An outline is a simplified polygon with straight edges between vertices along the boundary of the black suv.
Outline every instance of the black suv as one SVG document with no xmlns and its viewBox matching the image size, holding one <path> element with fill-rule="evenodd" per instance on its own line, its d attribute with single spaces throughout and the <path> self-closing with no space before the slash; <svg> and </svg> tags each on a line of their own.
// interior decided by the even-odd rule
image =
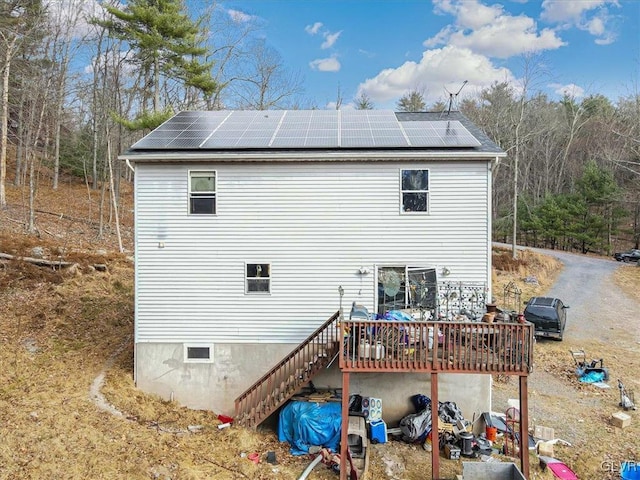
<svg viewBox="0 0 640 480">
<path fill-rule="evenodd" d="M 614 257 L 617 261 L 630 262 L 640 262 L 640 249 L 633 249 L 623 252 L 615 252 Z"/>
<path fill-rule="evenodd" d="M 532 297 L 527 303 L 524 312 L 525 319 L 535 325 L 535 336 L 553 338 L 557 340 L 562 340 L 566 323 L 566 309 L 570 308 L 559 299 L 548 297 Z"/>
</svg>

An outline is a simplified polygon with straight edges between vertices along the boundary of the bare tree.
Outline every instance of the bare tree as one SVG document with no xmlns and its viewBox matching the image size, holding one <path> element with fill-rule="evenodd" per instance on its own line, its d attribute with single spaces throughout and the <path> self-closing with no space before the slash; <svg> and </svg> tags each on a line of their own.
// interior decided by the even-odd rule
<svg viewBox="0 0 640 480">
<path fill-rule="evenodd" d="M 67 86 L 70 62 L 81 46 L 81 41 L 77 37 L 77 28 L 80 22 L 85 20 L 83 10 L 84 0 L 68 0 L 62 8 L 52 9 L 48 17 L 48 30 L 52 38 L 48 55 L 49 60 L 55 68 L 54 72 L 55 112 L 53 118 L 55 135 L 53 156 L 54 160 L 52 186 L 54 190 L 58 188 L 60 161 L 60 140 L 64 108 L 68 91 Z"/>
<path fill-rule="evenodd" d="M 286 108 L 303 89 L 301 76 L 294 72 L 287 71 L 278 52 L 266 44 L 264 40 L 254 41 L 250 49 L 251 55 L 244 67 L 243 71 L 232 88 L 238 99 L 238 106 L 243 109 L 265 110 L 275 108 Z"/>
<path fill-rule="evenodd" d="M 0 32 L 1 50 L 3 54 L 1 67 L 2 73 L 2 86 L 0 122 L 0 208 L 6 207 L 6 195 L 5 188 L 7 165 L 8 115 L 9 105 L 9 82 L 13 59 L 30 39 L 31 34 L 38 31 L 39 26 L 44 16 L 40 3 L 27 0 L 0 1 Z"/>
</svg>

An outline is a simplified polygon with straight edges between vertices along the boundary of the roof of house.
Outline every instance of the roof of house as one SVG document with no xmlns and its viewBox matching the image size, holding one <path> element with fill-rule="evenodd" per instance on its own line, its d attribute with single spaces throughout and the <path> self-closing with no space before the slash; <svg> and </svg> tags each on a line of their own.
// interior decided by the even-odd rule
<svg viewBox="0 0 640 480">
<path fill-rule="evenodd" d="M 296 158 L 315 158 L 333 154 L 335 159 L 349 157 L 381 157 L 410 155 L 480 158 L 505 156 L 505 152 L 483 132 L 460 112 L 395 112 L 388 110 L 295 110 L 237 111 L 220 110 L 216 111 L 182 111 L 134 144 L 121 157 L 137 161 L 169 159 L 176 160 L 218 157 L 249 158 L 259 155 L 272 158 L 295 154 Z"/>
</svg>

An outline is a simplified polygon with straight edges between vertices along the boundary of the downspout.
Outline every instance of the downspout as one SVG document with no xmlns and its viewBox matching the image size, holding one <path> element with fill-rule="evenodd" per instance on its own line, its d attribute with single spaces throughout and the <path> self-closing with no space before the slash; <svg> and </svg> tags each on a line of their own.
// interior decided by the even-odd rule
<svg viewBox="0 0 640 480">
<path fill-rule="evenodd" d="M 493 174 L 494 168 L 499 162 L 499 158 L 497 155 L 492 161 L 488 162 L 487 189 L 487 207 L 488 217 L 487 221 L 488 237 L 488 265 L 487 278 L 488 294 L 487 298 L 488 302 L 493 303 L 492 274 L 492 220 L 493 214 L 492 210 L 493 180 Z M 490 411 L 493 410 L 493 382 L 489 382 L 488 400 L 490 409 Z"/>
<path fill-rule="evenodd" d="M 135 217 L 136 219 L 135 210 L 135 184 L 137 180 L 137 175 L 135 175 L 135 170 L 128 158 L 126 158 L 125 162 L 128 168 L 133 172 L 134 176 L 133 180 L 134 184 L 134 339 L 134 347 L 133 356 L 134 354 L 133 376 L 134 384 L 137 385 L 138 373 L 137 353 L 136 336 L 135 330 L 137 326 L 136 316 L 138 311 L 136 288 L 137 289 L 138 282 L 137 253 L 137 228 L 135 228 Z M 171 395 L 173 396 L 173 391 Z"/>
<path fill-rule="evenodd" d="M 489 162 L 487 166 L 488 170 L 487 179 L 487 205 L 486 205 L 488 217 L 487 222 L 488 254 L 488 268 L 486 273 L 487 277 L 487 294 L 488 292 L 487 300 L 489 303 L 493 303 L 492 277 L 492 247 L 493 243 L 492 232 L 492 223 L 493 213 L 492 208 L 493 200 L 492 202 L 493 190 L 493 175 L 494 167 L 496 167 L 499 162 L 499 157 L 496 156 L 494 159 Z"/>
</svg>

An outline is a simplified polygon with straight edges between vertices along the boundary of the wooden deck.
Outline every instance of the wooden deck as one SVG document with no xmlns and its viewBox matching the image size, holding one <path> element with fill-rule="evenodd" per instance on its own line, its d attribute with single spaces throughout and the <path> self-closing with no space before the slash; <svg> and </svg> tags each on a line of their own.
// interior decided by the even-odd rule
<svg viewBox="0 0 640 480">
<path fill-rule="evenodd" d="M 373 320 L 369 321 L 343 321 L 343 347 L 340 357 L 340 368 L 345 372 L 377 372 L 496 373 L 516 375 L 528 374 L 532 367 L 533 341 L 533 326 L 527 323 L 429 322 L 402 322 Z"/>
</svg>

